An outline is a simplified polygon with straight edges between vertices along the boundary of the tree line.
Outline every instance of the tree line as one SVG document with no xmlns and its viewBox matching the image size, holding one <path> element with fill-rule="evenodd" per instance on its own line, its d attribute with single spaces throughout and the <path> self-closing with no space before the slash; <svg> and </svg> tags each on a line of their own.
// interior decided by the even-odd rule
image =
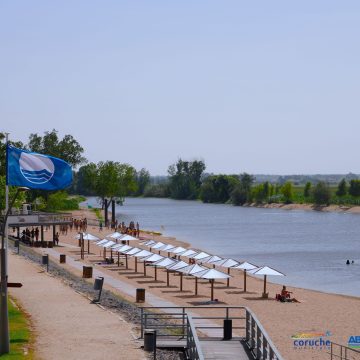
<svg viewBox="0 0 360 360">
<path fill-rule="evenodd" d="M 302 187 L 296 186 L 290 181 L 280 184 L 267 181 L 258 183 L 253 175 L 245 173 L 228 175 L 224 174 L 207 174 L 204 160 L 196 160 L 188 161 L 181 159 L 168 167 L 168 177 L 151 177 L 149 171 L 143 168 L 137 171 L 131 164 L 113 161 L 101 161 L 96 164 L 88 161 L 83 155 L 84 149 L 72 135 L 66 135 L 60 139 L 56 130 L 44 132 L 44 135 L 30 134 L 27 144 L 17 141 L 11 143 L 16 147 L 61 158 L 66 161 L 74 167 L 73 176 L 74 181 L 71 187 L 65 191 L 56 192 L 30 191 L 22 195 L 18 202 L 28 201 L 36 204 L 38 209 L 53 210 L 62 209 L 70 210 L 77 207 L 81 198 L 73 196 L 79 194 L 86 196 L 97 196 L 105 204 L 105 199 L 123 202 L 126 196 L 163 197 L 184 200 L 200 200 L 205 203 L 228 203 L 234 205 L 276 203 L 313 203 L 317 205 L 342 204 L 360 205 L 360 180 L 350 180 L 342 179 L 336 189 L 321 181 L 314 183 L 308 182 Z M 5 161 L 5 135 L 0 132 L 0 208 L 4 209 Z M 16 190 L 11 188 L 11 194 Z"/>
</svg>

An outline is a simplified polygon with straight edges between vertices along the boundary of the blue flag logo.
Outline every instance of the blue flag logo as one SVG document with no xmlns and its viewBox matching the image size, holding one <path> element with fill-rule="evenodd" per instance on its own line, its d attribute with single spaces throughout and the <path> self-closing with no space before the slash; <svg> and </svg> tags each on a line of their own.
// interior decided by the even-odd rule
<svg viewBox="0 0 360 360">
<path fill-rule="evenodd" d="M 7 146 L 7 185 L 24 186 L 34 189 L 49 190 L 57 190 L 65 188 L 72 184 L 72 170 L 69 164 L 62 160 L 51 156 L 25 151 L 11 146 Z"/>
</svg>

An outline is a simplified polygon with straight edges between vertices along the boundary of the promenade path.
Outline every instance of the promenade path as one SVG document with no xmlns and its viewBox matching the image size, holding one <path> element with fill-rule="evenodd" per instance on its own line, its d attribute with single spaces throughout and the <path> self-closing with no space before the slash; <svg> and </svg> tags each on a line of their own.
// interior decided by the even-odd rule
<svg viewBox="0 0 360 360">
<path fill-rule="evenodd" d="M 205 359 L 231 359 L 236 358 L 240 360 L 250 359 L 239 341 L 201 341 L 204 352 Z M 130 284 L 112 276 L 102 271 L 100 267 L 93 267 L 93 277 L 104 277 L 104 284 L 110 285 L 114 289 L 135 299 L 136 295 L 136 287 Z M 178 305 L 172 302 L 163 299 L 155 295 L 148 291 L 146 294 L 146 303 L 151 306 L 158 307 L 178 307 Z M 84 263 L 76 260 L 70 256 L 67 256 L 66 261 L 67 265 L 74 269 L 82 272 Z M 210 337 L 222 338 L 223 334 L 222 329 L 202 329 L 202 333 Z M 208 327 L 219 326 L 215 323 L 205 319 L 194 319 L 195 326 L 210 326 Z M 46 252 L 52 260 L 57 262 L 59 258 L 59 252 L 53 248 L 48 248 Z M 199 317 L 199 314 L 189 310 L 190 315 L 194 317 Z M 162 312 L 174 312 L 174 309 L 163 309 Z M 68 246 L 70 244 L 62 243 L 61 246 Z M 71 248 L 75 247 L 70 245 Z"/>
<path fill-rule="evenodd" d="M 35 332 L 35 359 L 70 360 L 78 360 L 121 359 L 122 354 L 126 354 L 126 359 L 133 360 L 145 359 L 145 353 L 140 349 L 141 343 L 135 340 L 135 336 L 132 331 L 132 326 L 116 314 L 111 313 L 94 304 L 58 279 L 44 272 L 40 267 L 20 256 L 13 254 L 9 250 L 9 282 L 21 282 L 24 287 L 17 289 L 10 289 L 11 294 L 20 304 L 30 316 Z"/>
</svg>

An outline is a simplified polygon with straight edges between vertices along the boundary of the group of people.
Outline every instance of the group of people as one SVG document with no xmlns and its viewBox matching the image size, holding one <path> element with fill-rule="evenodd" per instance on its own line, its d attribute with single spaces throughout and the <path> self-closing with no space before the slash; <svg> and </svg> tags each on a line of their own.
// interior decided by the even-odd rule
<svg viewBox="0 0 360 360">
<path fill-rule="evenodd" d="M 283 287 L 280 294 L 276 294 L 276 300 L 283 302 L 299 302 L 296 298 L 292 298 L 291 296 L 292 292 L 287 290 L 285 285 Z"/>
<path fill-rule="evenodd" d="M 128 234 L 135 237 L 139 238 L 140 234 L 140 226 L 138 222 L 130 221 L 129 225 L 127 227 L 125 223 L 125 222 L 118 223 L 117 219 L 115 222 L 108 222 L 104 225 L 108 228 L 110 228 L 114 230 L 119 232 L 123 234 Z M 101 220 L 99 223 L 99 230 L 102 231 L 103 229 L 103 224 Z"/>
<path fill-rule="evenodd" d="M 71 223 L 70 227 L 71 232 L 73 227 L 74 227 L 76 232 L 85 232 L 87 228 L 87 217 L 80 219 L 72 219 L 72 225 Z"/>
<path fill-rule="evenodd" d="M 20 239 L 23 243 L 33 246 L 35 243 L 39 243 L 41 240 L 39 241 L 40 232 L 39 227 L 32 227 L 31 230 L 28 228 L 25 229 L 21 232 Z M 58 246 L 59 242 L 59 238 L 60 236 L 59 232 L 56 232 L 53 239 L 53 244 Z M 15 232 L 17 228 L 13 228 L 13 232 Z"/>
</svg>

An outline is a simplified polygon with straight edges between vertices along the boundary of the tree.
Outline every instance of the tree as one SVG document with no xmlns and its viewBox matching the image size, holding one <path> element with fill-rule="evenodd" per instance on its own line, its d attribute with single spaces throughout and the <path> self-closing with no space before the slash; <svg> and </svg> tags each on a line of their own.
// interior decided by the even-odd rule
<svg viewBox="0 0 360 360">
<path fill-rule="evenodd" d="M 80 167 L 78 172 L 77 175 L 77 182 L 76 191 L 78 194 L 87 195 L 96 195 L 95 190 L 96 190 L 97 176 L 97 167 L 95 163 L 90 163 Z"/>
<path fill-rule="evenodd" d="M 191 162 L 180 159 L 179 158 L 178 162 L 169 166 L 168 171 L 170 177 L 169 180 L 169 184 L 170 196 L 175 199 L 194 199 L 198 198 L 200 191 L 200 187 L 202 182 L 202 178 L 205 168 L 206 168 L 205 163 L 201 160 L 196 160 Z"/>
<path fill-rule="evenodd" d="M 350 182 L 350 186 L 348 191 L 350 195 L 355 196 L 355 197 L 360 196 L 360 180 L 351 180 Z"/>
<path fill-rule="evenodd" d="M 146 187 L 150 182 L 150 173 L 144 168 L 143 168 L 138 172 L 136 172 L 136 176 L 137 190 L 135 193 L 136 196 L 142 196 L 144 193 Z"/>
<path fill-rule="evenodd" d="M 304 197 L 307 198 L 310 196 L 311 184 L 311 182 L 307 182 L 304 188 Z"/>
<path fill-rule="evenodd" d="M 96 193 L 101 199 L 104 205 L 105 198 L 109 198 L 109 205 L 112 200 L 120 200 L 122 201 L 125 196 L 132 192 L 136 191 L 136 181 L 135 179 L 136 171 L 133 167 L 129 165 L 111 161 L 107 161 L 98 163 L 97 168 L 95 189 Z"/>
<path fill-rule="evenodd" d="M 74 167 L 82 164 L 86 162 L 86 159 L 82 155 L 84 150 L 80 144 L 74 139 L 72 135 L 65 135 L 61 141 L 58 137 L 57 131 L 54 129 L 50 132 L 46 131 L 43 137 L 39 135 L 34 133 L 30 134 L 29 139 L 27 146 L 29 150 L 43 154 L 49 155 L 60 158 L 68 163 Z"/>
<path fill-rule="evenodd" d="M 0 131 L 0 176 L 5 176 L 6 174 L 6 166 L 5 168 L 6 160 L 6 137 L 5 133 L 1 133 Z M 22 142 L 18 141 L 11 141 L 10 139 L 9 143 L 15 147 L 19 148 L 23 148 L 24 146 Z"/>
<path fill-rule="evenodd" d="M 313 194 L 314 203 L 317 205 L 322 205 L 324 204 L 329 205 L 331 197 L 331 192 L 329 187 L 325 182 L 319 181 L 316 185 L 313 190 Z"/>
<path fill-rule="evenodd" d="M 240 183 L 236 185 L 231 193 L 231 201 L 233 205 L 243 205 L 247 202 L 251 202 L 251 189 L 252 185 L 255 180 L 254 176 L 251 175 L 246 173 L 244 173 L 239 176 Z"/>
<path fill-rule="evenodd" d="M 338 185 L 338 187 L 336 193 L 337 196 L 345 196 L 347 193 L 347 184 L 345 179 L 343 178 Z"/>
<path fill-rule="evenodd" d="M 234 175 L 213 175 L 207 177 L 203 182 L 201 187 L 200 198 L 203 202 L 214 203 L 225 203 L 230 200 L 231 193 L 235 186 L 240 183 L 238 177 Z"/>
<path fill-rule="evenodd" d="M 287 203 L 291 203 L 293 198 L 293 186 L 291 182 L 288 181 L 284 183 L 280 190 L 284 198 L 286 204 Z"/>
</svg>

